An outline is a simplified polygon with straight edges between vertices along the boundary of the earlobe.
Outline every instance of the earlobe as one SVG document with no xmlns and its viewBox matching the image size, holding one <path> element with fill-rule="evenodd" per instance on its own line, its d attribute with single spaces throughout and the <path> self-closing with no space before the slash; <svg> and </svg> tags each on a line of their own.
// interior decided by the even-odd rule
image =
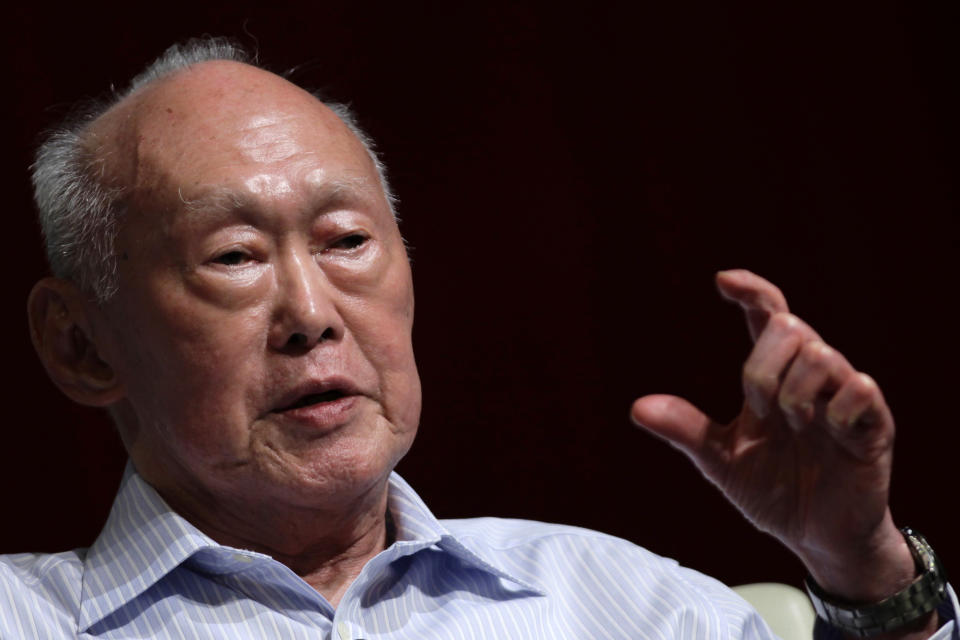
<svg viewBox="0 0 960 640">
<path fill-rule="evenodd" d="M 124 391 L 113 368 L 102 359 L 91 329 L 89 311 L 90 302 L 73 283 L 57 278 L 44 278 L 33 287 L 28 300 L 28 315 L 31 338 L 38 355 L 52 381 L 69 397 L 80 404 L 103 407 L 111 405 L 123 397 Z"/>
</svg>

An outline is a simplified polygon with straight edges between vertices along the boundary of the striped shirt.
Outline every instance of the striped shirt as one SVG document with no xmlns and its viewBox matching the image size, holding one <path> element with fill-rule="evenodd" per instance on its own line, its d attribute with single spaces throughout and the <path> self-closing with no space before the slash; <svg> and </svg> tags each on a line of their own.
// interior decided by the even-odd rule
<svg viewBox="0 0 960 640">
<path fill-rule="evenodd" d="M 578 528 L 524 521 L 487 518 L 438 521 L 399 475 L 390 476 L 389 507 L 396 529 L 396 541 L 365 566 L 336 609 L 286 566 L 263 554 L 219 545 L 170 509 L 159 495 L 129 465 L 105 528 L 92 547 L 65 553 L 0 555 L 0 638 L 161 638 L 166 639 L 237 638 L 328 639 L 332 640 L 429 638 L 485 640 L 495 638 L 700 640 L 773 637 L 759 617 L 744 601 L 718 582 L 620 539 Z"/>
</svg>

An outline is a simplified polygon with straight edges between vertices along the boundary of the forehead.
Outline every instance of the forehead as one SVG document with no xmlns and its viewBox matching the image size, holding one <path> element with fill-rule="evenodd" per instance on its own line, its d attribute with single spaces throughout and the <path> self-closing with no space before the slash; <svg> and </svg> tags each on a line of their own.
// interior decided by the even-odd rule
<svg viewBox="0 0 960 640">
<path fill-rule="evenodd" d="M 91 141 L 105 165 L 104 172 L 122 188 L 132 188 L 132 195 L 156 199 L 222 188 L 273 190 L 322 187 L 324 181 L 376 188 L 378 182 L 372 160 L 364 147 L 335 114 L 310 94 L 274 74 L 235 62 L 206 62 L 176 73 L 144 88 L 113 109 L 91 127 Z"/>
</svg>

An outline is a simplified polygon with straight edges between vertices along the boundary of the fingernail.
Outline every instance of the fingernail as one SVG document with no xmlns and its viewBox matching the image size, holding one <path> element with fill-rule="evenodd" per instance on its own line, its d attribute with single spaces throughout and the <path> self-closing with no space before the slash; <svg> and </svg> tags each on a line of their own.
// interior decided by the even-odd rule
<svg viewBox="0 0 960 640">
<path fill-rule="evenodd" d="M 766 417 L 769 411 L 769 407 L 765 397 L 757 390 L 752 388 L 747 391 L 747 398 L 748 404 L 756 416 L 760 418 Z"/>
<path fill-rule="evenodd" d="M 828 411 L 826 414 L 826 419 L 829 424 L 833 427 L 837 429 L 845 428 L 844 422 L 842 416 L 838 415 L 837 411 Z"/>
</svg>

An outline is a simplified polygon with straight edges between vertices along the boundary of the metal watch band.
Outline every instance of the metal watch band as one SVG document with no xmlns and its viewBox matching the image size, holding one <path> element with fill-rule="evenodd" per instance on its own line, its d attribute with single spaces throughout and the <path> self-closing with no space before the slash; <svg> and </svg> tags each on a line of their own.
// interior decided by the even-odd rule
<svg viewBox="0 0 960 640">
<path fill-rule="evenodd" d="M 828 594 L 809 577 L 805 582 L 806 589 L 818 616 L 832 626 L 852 635 L 866 637 L 898 629 L 930 613 L 947 597 L 945 572 L 932 548 L 923 536 L 908 527 L 900 529 L 910 548 L 920 575 L 907 587 L 895 595 L 873 604 L 858 604 L 841 600 Z"/>
</svg>

